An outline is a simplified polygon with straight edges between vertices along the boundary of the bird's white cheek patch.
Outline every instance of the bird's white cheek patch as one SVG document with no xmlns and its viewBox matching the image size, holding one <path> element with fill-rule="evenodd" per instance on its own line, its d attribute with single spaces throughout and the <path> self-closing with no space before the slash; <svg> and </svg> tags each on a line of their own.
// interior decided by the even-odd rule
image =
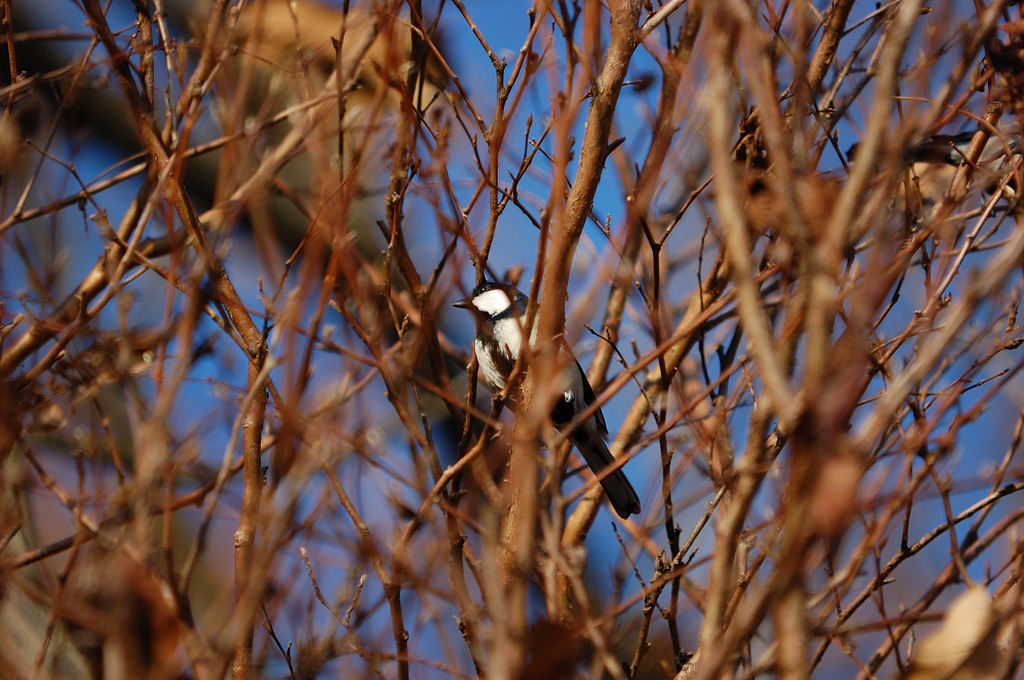
<svg viewBox="0 0 1024 680">
<path fill-rule="evenodd" d="M 491 315 L 499 314 L 509 308 L 511 304 L 509 297 L 504 290 L 497 289 L 493 289 L 484 292 L 473 299 L 472 303 L 477 309 L 486 314 Z"/>
</svg>

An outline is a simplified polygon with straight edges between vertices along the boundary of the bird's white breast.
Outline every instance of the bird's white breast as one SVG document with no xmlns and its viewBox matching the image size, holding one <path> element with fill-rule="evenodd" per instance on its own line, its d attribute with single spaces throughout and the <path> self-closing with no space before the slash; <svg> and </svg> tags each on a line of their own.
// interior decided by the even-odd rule
<svg viewBox="0 0 1024 680">
<path fill-rule="evenodd" d="M 522 344 L 522 337 L 520 321 L 517 317 L 498 320 L 494 325 L 493 334 L 490 336 L 495 344 L 495 351 L 501 355 L 498 359 L 504 359 L 504 366 L 512 366 L 518 358 Z M 482 338 L 477 338 L 475 345 L 475 351 L 482 375 L 489 388 L 496 392 L 504 389 L 508 377 L 495 360 L 487 343 Z"/>
</svg>

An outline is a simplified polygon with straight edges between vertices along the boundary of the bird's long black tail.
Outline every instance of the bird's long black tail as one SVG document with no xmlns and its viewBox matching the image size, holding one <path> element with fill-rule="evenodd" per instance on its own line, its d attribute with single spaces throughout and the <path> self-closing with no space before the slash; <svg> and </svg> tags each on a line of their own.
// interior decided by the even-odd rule
<svg viewBox="0 0 1024 680">
<path fill-rule="evenodd" d="M 601 484 L 617 514 L 624 519 L 633 514 L 639 514 L 641 508 L 638 495 L 621 469 L 616 469 L 601 479 Z M 614 458 L 602 438 L 589 432 L 584 428 L 580 428 L 569 437 L 592 471 L 599 476 L 614 462 Z"/>
</svg>

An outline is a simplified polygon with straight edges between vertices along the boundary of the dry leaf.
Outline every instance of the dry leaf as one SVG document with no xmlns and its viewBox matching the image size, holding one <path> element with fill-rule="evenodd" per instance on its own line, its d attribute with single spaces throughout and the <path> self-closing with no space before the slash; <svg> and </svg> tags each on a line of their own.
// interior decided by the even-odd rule
<svg viewBox="0 0 1024 680">
<path fill-rule="evenodd" d="M 974 587 L 958 597 L 950 607 L 940 628 L 917 646 L 913 653 L 909 670 L 903 677 L 904 680 L 985 680 L 999 678 L 999 656 L 996 641 L 997 634 L 996 618 L 991 599 L 984 588 Z"/>
</svg>

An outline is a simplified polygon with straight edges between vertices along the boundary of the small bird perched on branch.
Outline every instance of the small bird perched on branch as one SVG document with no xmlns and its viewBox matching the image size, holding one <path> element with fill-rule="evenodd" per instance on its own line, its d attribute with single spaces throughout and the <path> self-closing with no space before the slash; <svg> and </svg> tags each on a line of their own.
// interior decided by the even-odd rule
<svg viewBox="0 0 1024 680">
<path fill-rule="evenodd" d="M 933 135 L 922 143 L 907 150 L 906 157 L 920 202 L 925 206 L 937 203 L 948 194 L 958 167 L 969 159 L 968 149 L 978 130 L 970 130 L 953 135 Z M 992 134 L 987 140 L 974 166 L 972 184 L 989 194 L 995 192 L 1003 178 L 1010 171 L 1020 152 L 1020 137 L 1016 135 Z M 1015 198 L 1018 185 L 1011 178 L 1003 192 L 1006 198 Z M 855 162 L 860 143 L 854 143 L 847 152 L 848 161 Z"/>
<path fill-rule="evenodd" d="M 483 380 L 495 394 L 504 390 L 522 349 L 523 329 L 522 325 L 528 300 L 526 295 L 512 287 L 496 282 L 484 281 L 474 289 L 469 297 L 455 302 L 453 306 L 469 310 L 477 320 L 475 351 Z M 558 379 L 557 388 L 561 393 L 551 414 L 554 425 L 560 429 L 568 425 L 578 413 L 584 410 L 596 400 L 595 393 L 579 363 L 563 343 L 562 349 L 565 367 Z M 616 461 L 605 443 L 608 432 L 603 413 L 598 407 L 593 414 L 566 435 L 594 473 L 600 475 Z M 616 468 L 599 481 L 615 510 L 622 519 L 641 512 L 637 494 L 620 468 Z M 536 347 L 537 339 L 534 331 L 530 340 L 531 349 Z M 521 408 L 513 394 L 510 400 L 515 408 Z"/>
</svg>

